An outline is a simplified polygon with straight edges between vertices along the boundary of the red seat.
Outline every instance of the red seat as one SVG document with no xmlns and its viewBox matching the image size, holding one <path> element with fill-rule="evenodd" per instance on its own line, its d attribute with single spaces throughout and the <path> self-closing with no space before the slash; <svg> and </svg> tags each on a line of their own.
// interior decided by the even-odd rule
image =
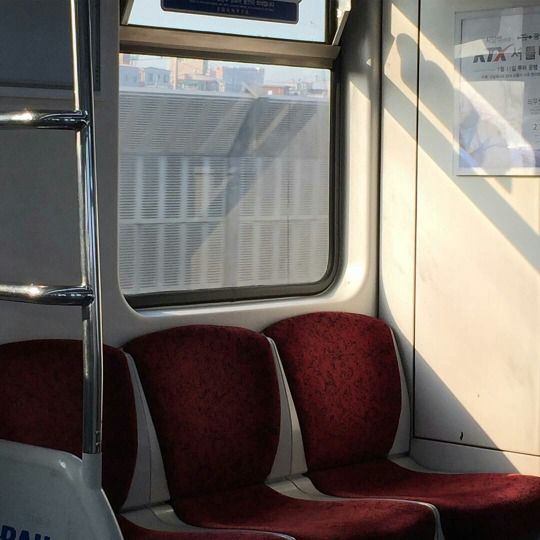
<svg viewBox="0 0 540 540">
<path fill-rule="evenodd" d="M 278 540 L 281 538 L 288 538 L 277 535 L 254 532 L 218 531 L 184 532 L 180 533 L 176 532 L 160 531 L 152 530 L 138 526 L 124 518 L 120 515 L 118 522 L 124 536 L 130 540 Z"/>
<path fill-rule="evenodd" d="M 0 345 L 0 392 L 3 404 L 0 408 L 0 439 L 64 451 L 80 457 L 82 436 L 82 347 L 79 341 L 42 340 Z M 137 422 L 131 380 L 125 355 L 119 350 L 104 346 L 104 363 L 103 486 L 114 511 L 118 513 L 127 497 L 135 465 L 137 450 Z M 160 532 L 142 528 L 119 516 L 118 521 L 125 538 L 132 540 L 234 540 L 279 540 L 279 535 L 232 532 Z"/>
<path fill-rule="evenodd" d="M 272 468 L 278 444 L 280 424 L 280 397 L 273 356 L 268 341 L 261 335 L 241 328 L 202 326 L 189 326 L 156 333 L 136 339 L 124 347 L 135 360 L 160 442 L 173 507 L 179 516 L 187 522 L 206 527 L 219 527 L 281 532 L 303 540 L 387 539 L 433 539 L 435 532 L 435 516 L 428 507 L 407 503 L 384 501 L 311 501 L 295 499 L 280 494 L 264 484 Z"/>
<path fill-rule="evenodd" d="M 80 341 L 62 340 L 37 340 L 0 345 L 0 392 L 4 405 L 0 409 L 0 439 L 64 451 L 80 457 L 82 450 L 82 394 L 83 390 L 82 345 Z M 137 454 L 137 425 L 133 395 L 126 359 L 120 350 L 104 346 L 104 411 L 103 434 L 103 485 L 113 509 L 119 511 L 128 494 Z"/>
<path fill-rule="evenodd" d="M 276 342 L 299 418 L 310 479 L 321 492 L 340 497 L 393 497 L 427 502 L 439 508 L 445 539 L 506 540 L 540 535 L 540 478 L 513 474 L 442 474 L 411 471 L 387 460 L 397 430 L 401 405 L 401 389 L 399 368 L 391 332 L 384 322 L 370 317 L 343 313 L 315 313 L 281 321 L 266 329 L 265 334 Z"/>
</svg>

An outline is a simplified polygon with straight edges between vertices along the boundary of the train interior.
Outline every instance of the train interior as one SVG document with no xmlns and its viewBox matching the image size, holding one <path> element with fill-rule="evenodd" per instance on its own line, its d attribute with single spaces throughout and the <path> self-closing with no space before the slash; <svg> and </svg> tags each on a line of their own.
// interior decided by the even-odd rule
<svg viewBox="0 0 540 540">
<path fill-rule="evenodd" d="M 540 2 L 528 0 L 2 0 L 0 22 L 0 540 L 372 540 L 540 540 L 540 77 Z"/>
</svg>

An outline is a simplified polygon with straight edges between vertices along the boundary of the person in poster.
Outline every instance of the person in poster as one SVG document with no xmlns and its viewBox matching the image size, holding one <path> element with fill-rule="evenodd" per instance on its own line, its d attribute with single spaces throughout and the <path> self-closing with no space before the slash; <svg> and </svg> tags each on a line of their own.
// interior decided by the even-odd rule
<svg viewBox="0 0 540 540">
<path fill-rule="evenodd" d="M 540 8 L 517 8 L 457 14 L 457 53 L 456 64 L 459 80 L 456 104 L 456 141 L 458 146 L 456 171 L 458 175 L 537 175 L 540 170 Z"/>
</svg>

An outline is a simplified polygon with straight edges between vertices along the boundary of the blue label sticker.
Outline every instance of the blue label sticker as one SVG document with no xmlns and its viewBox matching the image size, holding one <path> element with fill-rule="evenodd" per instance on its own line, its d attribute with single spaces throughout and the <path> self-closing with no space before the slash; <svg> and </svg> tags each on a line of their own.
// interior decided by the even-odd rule
<svg viewBox="0 0 540 540">
<path fill-rule="evenodd" d="M 27 530 L 22 530 L 18 531 L 14 528 L 6 525 L 2 525 L 0 532 L 0 540 L 51 540 L 50 536 L 40 534 L 38 533 L 32 534 Z"/>
<path fill-rule="evenodd" d="M 294 0 L 161 0 L 161 6 L 164 11 L 176 11 L 190 13 L 259 20 L 290 23 L 294 24 L 298 22 L 298 2 Z"/>
</svg>

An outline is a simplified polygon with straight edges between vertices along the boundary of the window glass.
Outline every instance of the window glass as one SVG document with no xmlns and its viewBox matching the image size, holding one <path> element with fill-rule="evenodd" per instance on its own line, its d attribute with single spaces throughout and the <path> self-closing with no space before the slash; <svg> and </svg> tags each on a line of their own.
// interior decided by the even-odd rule
<svg viewBox="0 0 540 540">
<path fill-rule="evenodd" d="M 162 10 L 160 0 L 134 0 L 131 12 L 127 24 L 164 28 L 168 28 L 252 36 L 306 41 L 325 42 L 326 13 L 326 0 L 302 0 L 299 5 L 299 20 L 297 24 L 282 23 L 184 13 L 179 13 Z"/>
<path fill-rule="evenodd" d="M 326 70 L 122 54 L 120 58 L 120 170 L 119 193 L 119 260 L 121 289 L 128 295 L 174 291 L 314 283 L 325 277 L 329 262 L 329 190 L 330 106 L 330 72 Z"/>
</svg>

